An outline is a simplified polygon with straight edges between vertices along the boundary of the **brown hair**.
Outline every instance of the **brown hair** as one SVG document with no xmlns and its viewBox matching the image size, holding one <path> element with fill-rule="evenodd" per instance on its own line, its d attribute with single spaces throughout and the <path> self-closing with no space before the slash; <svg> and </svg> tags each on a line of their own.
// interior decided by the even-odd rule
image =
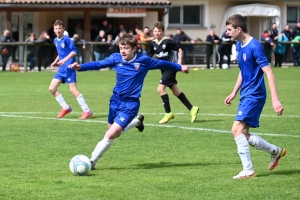
<svg viewBox="0 0 300 200">
<path fill-rule="evenodd" d="M 133 48 L 137 46 L 138 43 L 137 38 L 136 36 L 125 33 L 124 32 L 123 36 L 122 36 L 119 38 L 117 43 L 119 44 L 117 45 L 129 45 Z"/>
<path fill-rule="evenodd" d="M 64 29 L 65 25 L 64 27 L 64 22 L 60 20 L 56 20 L 53 25 L 53 26 L 57 26 L 58 25 L 63 27 Z"/>
<path fill-rule="evenodd" d="M 160 22 L 156 22 L 153 27 L 153 29 L 156 28 L 161 30 L 164 31 L 164 27 L 163 23 L 159 21 Z"/>
<path fill-rule="evenodd" d="M 247 33 L 248 32 L 247 28 L 247 24 L 246 20 L 243 16 L 239 14 L 237 14 L 230 16 L 226 21 L 226 26 L 231 24 L 233 28 L 235 28 L 240 27 L 244 33 Z"/>
</svg>

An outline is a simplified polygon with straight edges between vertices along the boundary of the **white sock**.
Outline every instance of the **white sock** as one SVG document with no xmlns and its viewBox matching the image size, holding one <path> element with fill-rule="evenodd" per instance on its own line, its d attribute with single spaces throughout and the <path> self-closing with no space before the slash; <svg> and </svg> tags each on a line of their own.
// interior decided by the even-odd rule
<svg viewBox="0 0 300 200">
<path fill-rule="evenodd" d="M 61 107 L 65 110 L 69 109 L 69 106 L 64 99 L 61 93 L 59 96 L 55 97 L 55 98 Z"/>
<path fill-rule="evenodd" d="M 251 134 L 249 139 L 248 142 L 250 145 L 254 147 L 258 150 L 262 150 L 271 154 L 276 154 L 277 152 L 277 146 L 273 145 L 274 144 L 271 144 L 265 140 L 258 136 L 254 134 Z"/>
<path fill-rule="evenodd" d="M 245 135 L 243 134 L 240 135 L 234 138 L 236 142 L 237 146 L 238 153 L 240 157 L 243 167 L 244 170 L 253 170 L 253 167 L 251 159 L 250 154 L 249 144 Z"/>
<path fill-rule="evenodd" d="M 87 105 L 84 98 L 82 94 L 81 94 L 76 98 L 79 104 L 84 112 L 88 112 L 91 110 L 87 107 L 89 106 Z"/>
<path fill-rule="evenodd" d="M 129 130 L 130 129 L 134 127 L 136 127 L 140 125 L 142 123 L 136 118 L 134 118 L 125 128 L 121 133 L 122 134 Z"/>
<path fill-rule="evenodd" d="M 98 143 L 95 148 L 93 152 L 92 153 L 92 158 L 90 160 L 94 162 L 95 164 L 101 156 L 106 152 L 108 148 L 112 145 L 113 139 L 109 139 L 104 136 L 104 138 L 99 142 Z"/>
</svg>

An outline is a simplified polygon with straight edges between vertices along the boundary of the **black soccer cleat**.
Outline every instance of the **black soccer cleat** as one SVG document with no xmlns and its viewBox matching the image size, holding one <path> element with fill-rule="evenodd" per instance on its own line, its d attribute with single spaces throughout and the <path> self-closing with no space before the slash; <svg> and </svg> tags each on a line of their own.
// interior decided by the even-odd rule
<svg viewBox="0 0 300 200">
<path fill-rule="evenodd" d="M 140 131 L 138 132 L 143 132 L 144 128 L 144 124 L 143 123 L 144 119 L 144 115 L 140 114 L 137 116 L 137 119 L 141 122 L 139 126 L 135 127 Z"/>
<path fill-rule="evenodd" d="M 96 170 L 95 165 L 96 164 L 92 161 L 90 161 L 91 163 L 91 170 Z"/>
</svg>

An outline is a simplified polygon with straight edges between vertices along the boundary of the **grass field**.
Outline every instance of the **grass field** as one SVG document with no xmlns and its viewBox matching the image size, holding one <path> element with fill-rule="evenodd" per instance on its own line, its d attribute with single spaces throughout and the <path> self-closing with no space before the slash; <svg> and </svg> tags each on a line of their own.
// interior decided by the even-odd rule
<svg viewBox="0 0 300 200">
<path fill-rule="evenodd" d="M 97 142 L 102 139 L 107 127 L 107 119 L 108 103 L 115 80 L 115 71 L 78 72 L 78 85 L 89 106 L 94 112 L 93 118 L 83 121 L 76 120 L 81 114 L 81 110 L 76 100 L 71 94 L 67 85 L 61 85 L 59 89 L 68 103 L 72 106 L 73 112 L 62 119 L 55 118 L 61 108 L 48 91 L 49 84 L 54 74 L 50 72 L 38 73 L 0 73 L 1 104 L 0 117 L 0 153 L 1 157 L 0 168 L 0 199 L 80 199 L 115 200 L 156 200 L 233 199 L 300 199 L 300 168 L 299 164 L 300 140 L 299 128 L 300 122 L 300 103 L 299 80 L 300 68 L 291 67 L 286 69 L 274 68 L 280 100 L 285 108 L 284 115 L 278 118 L 273 110 L 269 94 L 260 121 L 261 128 L 251 130 L 272 143 L 287 148 L 287 155 L 283 157 L 276 169 L 272 171 L 267 170 L 271 155 L 251 148 L 252 159 L 257 177 L 245 180 L 235 180 L 231 178 L 243 169 L 230 131 L 237 107 L 238 98 L 232 102 L 232 106 L 226 107 L 223 103 L 224 98 L 232 91 L 238 72 L 237 68 L 226 70 L 206 70 L 192 71 L 187 75 L 179 73 L 177 77 L 180 88 L 193 104 L 201 107 L 196 123 L 191 124 L 188 110 L 169 92 L 172 109 L 176 118 L 163 126 L 157 122 L 164 116 L 161 100 L 156 91 L 160 76 L 160 71 L 151 71 L 146 78 L 142 94 L 140 112 L 145 115 L 145 130 L 141 133 L 134 129 L 127 132 L 115 141 L 111 147 L 99 161 L 96 170 L 83 177 L 74 176 L 68 169 L 70 158 L 78 154 L 90 155 Z"/>
</svg>

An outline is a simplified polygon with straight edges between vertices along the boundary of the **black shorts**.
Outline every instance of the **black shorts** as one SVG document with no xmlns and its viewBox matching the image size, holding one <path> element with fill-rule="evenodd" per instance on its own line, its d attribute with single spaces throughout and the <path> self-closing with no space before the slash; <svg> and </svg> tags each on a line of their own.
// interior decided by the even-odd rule
<svg viewBox="0 0 300 200">
<path fill-rule="evenodd" d="M 169 88 L 173 88 L 171 87 L 175 84 L 177 84 L 176 75 L 177 71 L 173 70 L 161 70 L 162 76 L 161 81 L 160 79 L 160 84 L 162 84 L 168 86 Z"/>
</svg>

